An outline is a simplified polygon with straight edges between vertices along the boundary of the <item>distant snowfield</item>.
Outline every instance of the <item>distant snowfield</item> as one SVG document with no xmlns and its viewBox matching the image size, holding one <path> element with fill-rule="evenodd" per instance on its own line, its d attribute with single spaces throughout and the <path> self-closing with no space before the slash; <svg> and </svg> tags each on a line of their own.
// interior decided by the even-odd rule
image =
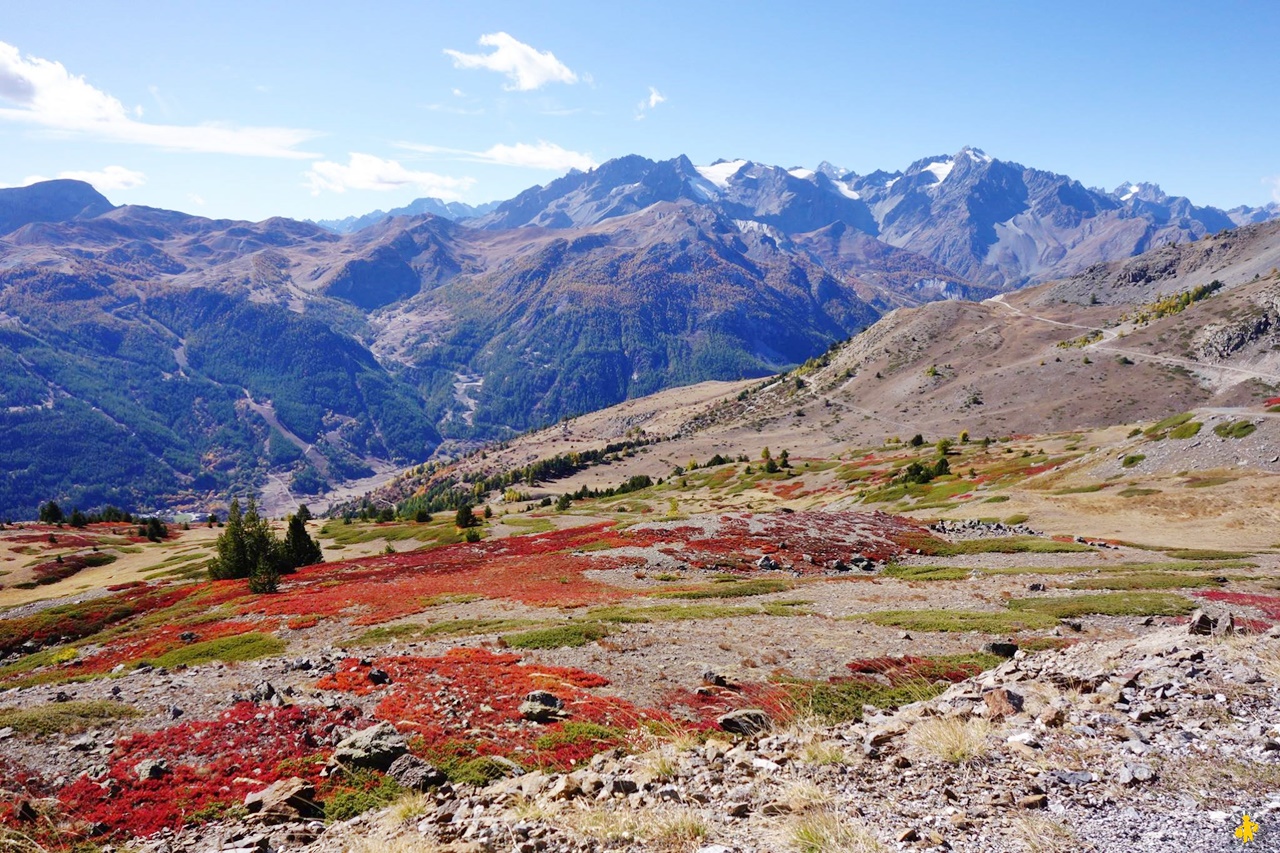
<svg viewBox="0 0 1280 853">
<path fill-rule="evenodd" d="M 923 171 L 928 171 L 934 175 L 937 183 L 943 182 L 953 170 L 955 163 L 954 159 L 949 159 L 944 161 L 932 163 L 925 167 Z"/>
<path fill-rule="evenodd" d="M 696 166 L 696 170 L 707 180 L 721 189 L 727 189 L 729 185 L 729 179 L 741 169 L 748 162 L 744 160 L 735 160 L 733 161 L 722 162 L 706 166 Z"/>
</svg>

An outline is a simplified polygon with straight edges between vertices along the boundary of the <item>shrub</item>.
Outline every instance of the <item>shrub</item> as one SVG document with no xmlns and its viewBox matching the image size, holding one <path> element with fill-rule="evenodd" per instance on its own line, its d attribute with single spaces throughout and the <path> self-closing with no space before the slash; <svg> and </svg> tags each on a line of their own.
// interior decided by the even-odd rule
<svg viewBox="0 0 1280 853">
<path fill-rule="evenodd" d="M 1234 439 L 1242 439 L 1253 433 L 1256 429 L 1256 425 L 1248 421 L 1242 420 L 1236 422 L 1220 424 L 1214 427 L 1214 432 L 1220 437 Z"/>
<path fill-rule="evenodd" d="M 1124 457 L 1121 464 L 1123 468 L 1130 468 L 1135 466 L 1142 462 L 1146 458 L 1144 454 L 1131 454 Z"/>
<path fill-rule="evenodd" d="M 882 576 L 915 581 L 944 581 L 961 580 L 970 576 L 970 570 L 962 567 L 932 566 L 906 566 L 893 564 L 888 566 L 881 572 Z"/>
<path fill-rule="evenodd" d="M 989 634 L 1005 634 L 1015 631 L 1054 627 L 1057 619 L 1037 612 L 977 611 L 953 610 L 886 610 L 854 614 L 846 618 L 866 621 L 885 626 L 920 632 L 960 632 L 977 631 Z"/>
<path fill-rule="evenodd" d="M 578 622 L 549 628 L 532 630 L 513 634 L 504 635 L 502 639 L 508 647 L 519 649 L 548 649 L 568 647 L 580 647 L 604 638 L 610 633 L 607 627 L 597 622 Z"/>
<path fill-rule="evenodd" d="M 1088 615 L 1125 616 L 1185 615 L 1194 608 L 1193 602 L 1181 596 L 1167 593 L 1143 592 L 1116 592 L 1087 595 L 1010 600 L 1007 605 L 1011 610 L 1026 614 L 1036 613 L 1055 618 L 1069 618 Z"/>
<path fill-rule="evenodd" d="M 11 728 L 19 733 L 47 735 L 78 732 L 114 721 L 142 716 L 143 712 L 133 707 L 120 702 L 99 700 L 52 703 L 27 708 L 0 708 L 0 728 Z"/>
<path fill-rule="evenodd" d="M 190 666 L 215 661 L 233 662 L 254 660 L 281 654 L 286 648 L 285 642 L 271 635 L 253 632 L 182 646 L 148 661 L 154 666 L 172 668 L 182 665 Z"/>
<path fill-rule="evenodd" d="M 1199 434 L 1203 426 L 1202 422 L 1195 421 L 1191 421 L 1173 428 L 1169 433 L 1170 438 L 1183 440 L 1191 438 Z"/>
<path fill-rule="evenodd" d="M 666 591 L 653 593 L 651 597 L 693 600 L 715 598 L 726 598 L 747 597 L 770 594 L 790 590 L 794 585 L 787 580 L 763 578 L 753 580 L 725 582 L 705 589 Z"/>
<path fill-rule="evenodd" d="M 397 800 L 406 792 L 392 777 L 379 775 L 367 770 L 348 771 L 348 778 L 343 781 L 352 787 L 344 787 L 329 795 L 323 803 L 324 816 L 327 823 L 348 820 L 369 811 L 382 808 Z"/>
</svg>

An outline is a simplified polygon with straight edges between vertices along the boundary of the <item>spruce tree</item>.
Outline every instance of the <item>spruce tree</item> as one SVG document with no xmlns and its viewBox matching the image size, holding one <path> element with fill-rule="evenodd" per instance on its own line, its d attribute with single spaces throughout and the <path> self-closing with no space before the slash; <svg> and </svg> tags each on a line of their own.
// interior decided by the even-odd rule
<svg viewBox="0 0 1280 853">
<path fill-rule="evenodd" d="M 256 594 L 268 594 L 277 592 L 278 587 L 279 573 L 270 555 L 261 555 L 255 564 L 249 576 L 249 592 Z"/>
<path fill-rule="evenodd" d="M 323 558 L 320 547 L 307 533 L 304 520 L 300 510 L 299 514 L 290 517 L 283 548 L 286 557 L 282 571 L 286 573 L 291 573 L 300 567 L 322 562 Z"/>
<path fill-rule="evenodd" d="M 226 525 L 216 542 L 217 555 L 209 566 L 210 578 L 217 580 L 248 577 L 252 569 L 248 559 L 244 530 L 243 517 L 238 499 L 233 498 L 230 505 Z"/>
</svg>

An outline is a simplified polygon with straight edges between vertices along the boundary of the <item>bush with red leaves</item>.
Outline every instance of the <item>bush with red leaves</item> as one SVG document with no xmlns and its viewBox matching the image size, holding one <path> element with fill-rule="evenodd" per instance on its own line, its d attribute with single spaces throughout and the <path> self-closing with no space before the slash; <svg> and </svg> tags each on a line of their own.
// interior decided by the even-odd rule
<svg viewBox="0 0 1280 853">
<path fill-rule="evenodd" d="M 538 767 L 565 770 L 590 757 L 600 747 L 589 738 L 554 737 L 564 727 L 558 723 L 545 725 L 522 720 L 519 708 L 526 695 L 535 690 L 549 690 L 563 701 L 569 725 L 587 723 L 633 733 L 646 721 L 670 721 L 665 712 L 639 708 L 621 699 L 593 694 L 587 691 L 609 684 L 603 677 L 578 669 L 527 663 L 517 654 L 491 652 L 483 649 L 459 648 L 437 657 L 388 656 L 363 665 L 358 659 L 346 659 L 337 671 L 317 681 L 318 688 L 354 693 L 358 695 L 381 694 L 373 715 L 392 723 L 413 740 L 414 751 L 446 767 L 480 756 L 505 756 L 529 768 Z M 375 684 L 368 676 L 374 667 L 389 675 L 391 684 Z"/>
<path fill-rule="evenodd" d="M 152 733 L 136 735 L 116 743 L 106 775 L 95 780 L 83 775 L 55 793 L 71 823 L 105 826 L 109 832 L 144 837 L 166 828 L 178 828 L 197 812 L 209 813 L 218 805 L 240 804 L 246 794 L 263 788 L 281 778 L 298 775 L 315 783 L 331 752 L 327 739 L 337 722 L 349 722 L 354 714 L 293 707 L 272 708 L 245 702 L 236 705 L 215 720 L 185 723 Z M 139 761 L 164 757 L 170 771 L 159 779 L 140 780 L 134 770 Z"/>
</svg>

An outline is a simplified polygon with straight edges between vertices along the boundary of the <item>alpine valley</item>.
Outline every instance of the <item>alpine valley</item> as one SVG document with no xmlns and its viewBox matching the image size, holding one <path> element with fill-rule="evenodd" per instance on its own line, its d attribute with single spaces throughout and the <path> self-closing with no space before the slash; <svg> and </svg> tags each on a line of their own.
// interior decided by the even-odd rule
<svg viewBox="0 0 1280 853">
<path fill-rule="evenodd" d="M 472 207 L 423 199 L 405 208 L 336 222 L 214 220 L 149 207 L 116 206 L 85 183 L 61 179 L 0 191 L 0 458 L 0 517 L 33 517 L 38 503 L 49 498 L 87 509 L 112 504 L 138 510 L 210 510 L 234 493 L 257 492 L 271 513 L 311 500 L 358 495 L 401 468 L 678 386 L 770 376 L 818 358 L 854 335 L 847 375 L 867 384 L 888 341 L 901 354 L 948 341 L 971 349 L 1014 311 L 1047 315 L 1065 299 L 1075 312 L 1119 313 L 1164 295 L 1171 276 L 1190 289 L 1233 275 L 1243 282 L 1270 272 L 1278 205 L 1220 211 L 1136 182 L 1109 192 L 966 148 L 954 155 L 920 159 L 901 171 L 856 175 L 824 163 L 812 170 L 726 160 L 698 167 L 684 157 L 658 162 L 632 155 L 534 187 L 501 204 Z M 1166 354 L 1172 359 L 1262 359 L 1267 329 L 1235 329 L 1233 313 L 1215 336 Z M 1037 297 L 1045 311 L 985 300 L 1051 279 L 1063 281 Z M 922 392 L 899 381 L 874 405 L 915 404 Z M 1220 392 L 1183 378 L 1174 392 L 1199 405 Z M 954 307 L 911 313 L 859 336 L 889 312 L 937 301 Z M 1147 414 L 1127 395 L 1105 415 L 1114 422 Z M 972 404 L 974 378 L 945 391 Z M 1015 370 L 1006 360 L 984 366 L 988 378 Z M 991 379 L 988 401 L 1014 387 Z M 939 419 L 937 394 L 922 401 Z M 1148 359 L 1137 370 L 1167 369 Z"/>
</svg>

